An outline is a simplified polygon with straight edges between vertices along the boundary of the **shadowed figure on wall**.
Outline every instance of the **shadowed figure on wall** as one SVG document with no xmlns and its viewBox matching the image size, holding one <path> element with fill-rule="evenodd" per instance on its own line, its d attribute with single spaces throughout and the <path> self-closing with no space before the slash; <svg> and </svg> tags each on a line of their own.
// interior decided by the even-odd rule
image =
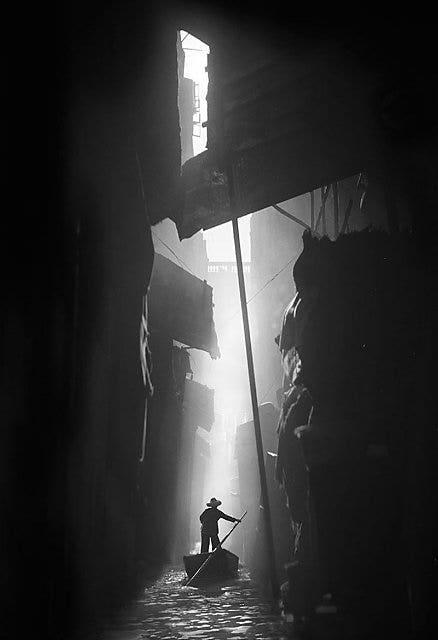
<svg viewBox="0 0 438 640">
<path fill-rule="evenodd" d="M 207 553 L 209 550 L 210 539 L 212 546 L 212 550 L 219 546 L 218 526 L 218 522 L 221 518 L 231 522 L 240 522 L 240 519 L 228 515 L 216 508 L 223 503 L 214 497 L 212 497 L 210 501 L 206 503 L 208 508 L 204 510 L 200 516 L 201 526 L 201 553 Z"/>
</svg>

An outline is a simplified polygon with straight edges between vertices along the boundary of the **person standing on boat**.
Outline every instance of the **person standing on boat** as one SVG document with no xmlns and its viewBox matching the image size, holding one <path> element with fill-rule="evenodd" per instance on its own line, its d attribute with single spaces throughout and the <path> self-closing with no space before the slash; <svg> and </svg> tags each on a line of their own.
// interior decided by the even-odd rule
<svg viewBox="0 0 438 640">
<path fill-rule="evenodd" d="M 218 525 L 218 520 L 221 518 L 231 522 L 240 522 L 240 519 L 228 515 L 216 508 L 223 503 L 214 497 L 213 496 L 207 504 L 207 507 L 200 516 L 201 526 L 201 553 L 207 553 L 209 550 L 210 539 L 212 546 L 212 550 L 219 546 Z"/>
</svg>

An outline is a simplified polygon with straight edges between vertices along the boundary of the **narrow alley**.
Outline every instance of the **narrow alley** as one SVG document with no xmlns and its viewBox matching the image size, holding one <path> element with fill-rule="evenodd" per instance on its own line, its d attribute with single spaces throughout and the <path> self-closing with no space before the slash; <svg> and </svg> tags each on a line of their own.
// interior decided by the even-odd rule
<svg viewBox="0 0 438 640">
<path fill-rule="evenodd" d="M 3 609 L 0 640 L 199 640 L 428 640 L 438 637 L 438 435 L 436 374 L 438 363 L 438 78 L 436 25 L 425 11 L 358 4 L 269 3 L 185 0 L 62 2 L 32 4 L 4 22 L 11 37 L 5 127 L 11 148 L 4 154 L 10 179 L 3 237 L 1 443 Z"/>
</svg>

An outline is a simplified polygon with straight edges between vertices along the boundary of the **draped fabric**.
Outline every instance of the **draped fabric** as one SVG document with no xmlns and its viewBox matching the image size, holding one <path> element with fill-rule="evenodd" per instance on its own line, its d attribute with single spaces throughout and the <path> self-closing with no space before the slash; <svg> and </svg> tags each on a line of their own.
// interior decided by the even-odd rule
<svg viewBox="0 0 438 640">
<path fill-rule="evenodd" d="M 276 476 L 279 483 L 285 490 L 288 497 L 288 504 L 293 521 L 301 521 L 305 518 L 306 482 L 306 470 L 300 442 L 296 436 L 295 430 L 308 422 L 312 407 L 312 398 L 307 390 L 298 391 L 294 386 L 284 403 L 279 421 L 278 432 L 279 439 L 276 472 Z"/>
<path fill-rule="evenodd" d="M 152 359 L 148 341 L 149 337 L 148 324 L 148 317 L 147 296 L 143 296 L 143 306 L 140 324 L 140 358 L 143 381 L 146 391 L 147 396 L 151 396 L 153 393 L 153 387 L 151 378 L 152 366 Z"/>
</svg>

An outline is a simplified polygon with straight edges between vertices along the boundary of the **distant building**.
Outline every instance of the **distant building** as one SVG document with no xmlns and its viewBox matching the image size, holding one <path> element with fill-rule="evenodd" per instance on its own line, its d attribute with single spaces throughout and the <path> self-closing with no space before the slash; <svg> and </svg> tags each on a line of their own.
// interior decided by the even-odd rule
<svg viewBox="0 0 438 640">
<path fill-rule="evenodd" d="M 184 76 L 185 57 L 185 53 L 182 46 L 180 33 L 178 31 L 177 44 L 178 82 L 178 106 L 180 123 L 181 139 L 181 165 L 194 155 L 193 142 L 193 118 L 196 112 L 195 103 L 195 85 L 194 81 Z"/>
<path fill-rule="evenodd" d="M 207 271 L 210 274 L 237 274 L 237 264 L 234 262 L 215 262 L 209 261 Z M 251 269 L 251 263 L 246 261 L 243 265 L 243 269 L 244 273 L 250 273 Z"/>
</svg>

